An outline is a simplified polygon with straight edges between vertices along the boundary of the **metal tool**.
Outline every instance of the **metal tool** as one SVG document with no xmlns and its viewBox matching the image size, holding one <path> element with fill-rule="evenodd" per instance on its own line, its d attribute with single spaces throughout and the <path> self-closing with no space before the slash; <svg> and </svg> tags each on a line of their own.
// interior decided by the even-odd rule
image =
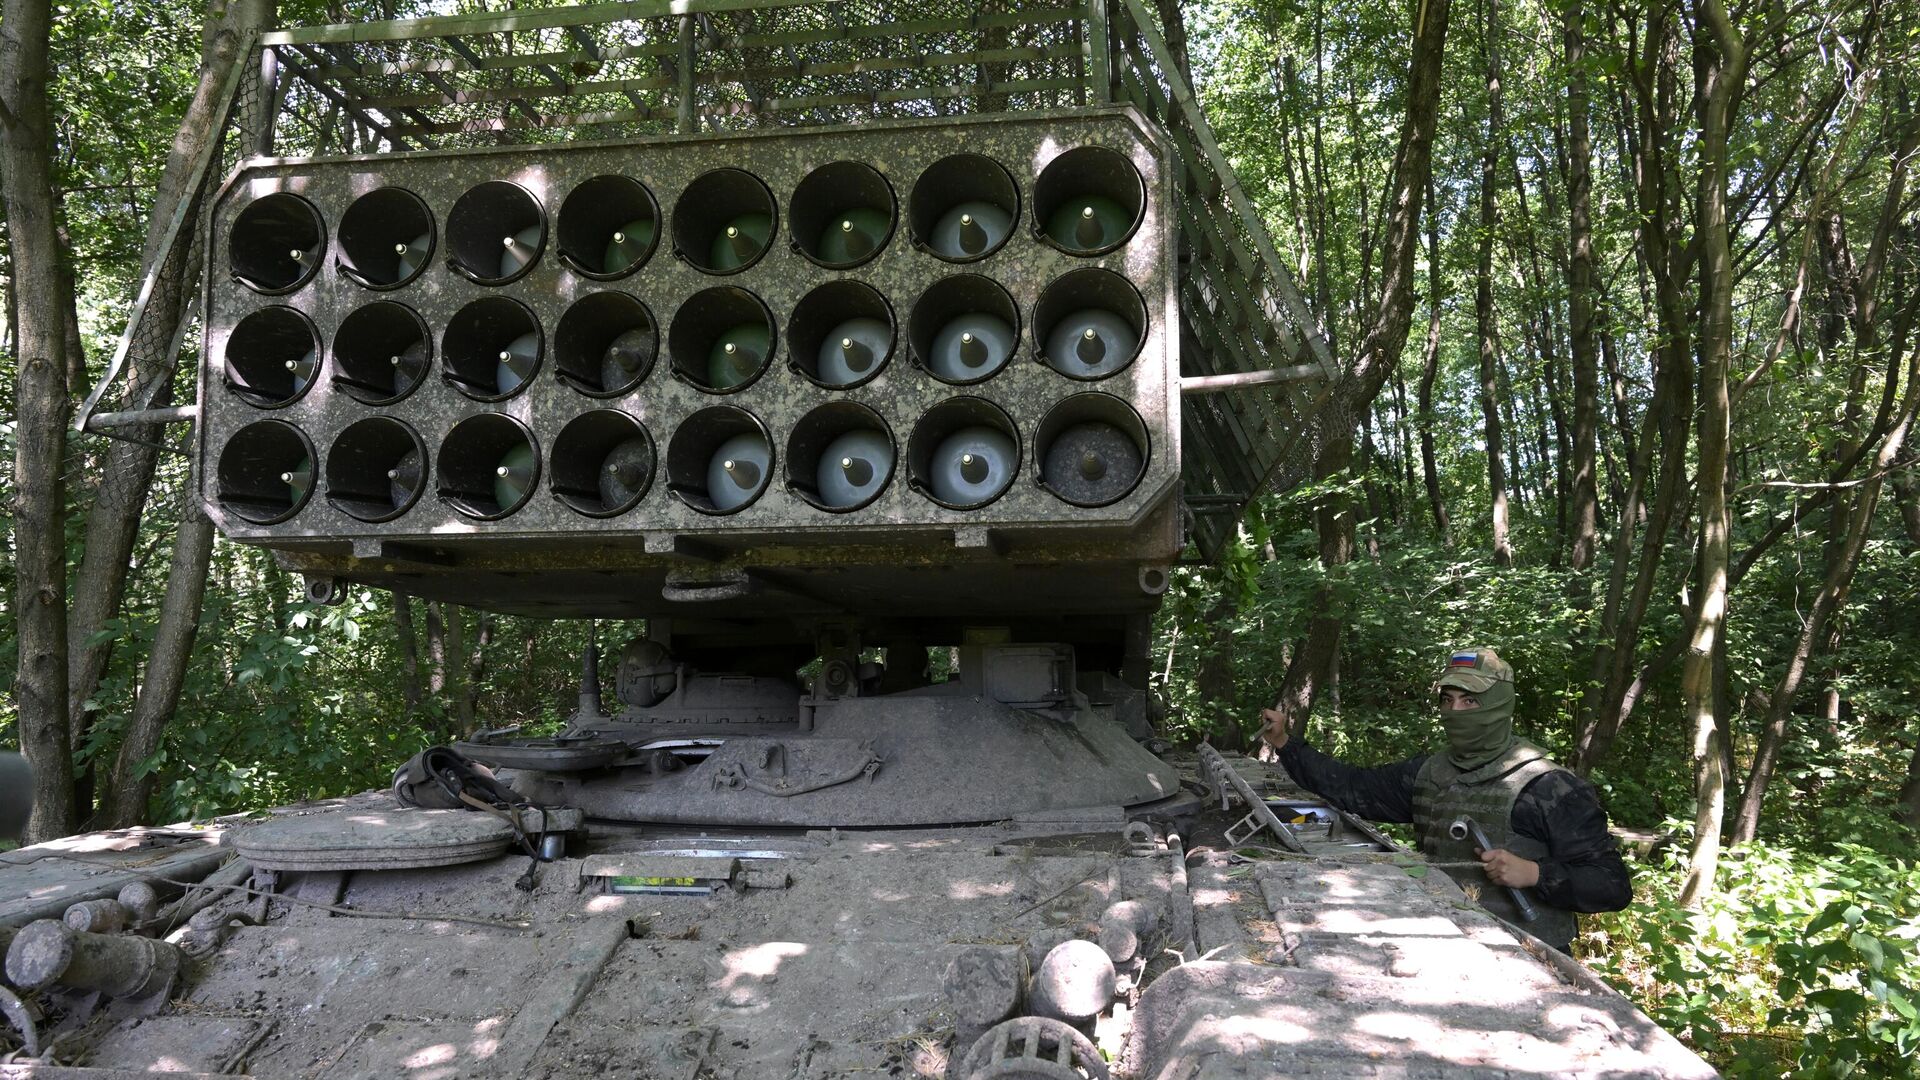
<svg viewBox="0 0 1920 1080">
<path fill-rule="evenodd" d="M 1471 838 L 1474 845 L 1482 851 L 1496 850 L 1479 824 L 1471 817 L 1463 816 L 1453 820 L 1448 829 L 1450 837 L 1457 841 Z M 1512 899 L 1523 922 L 1533 922 L 1537 917 L 1537 911 L 1519 888 L 1505 887 Z"/>
<path fill-rule="evenodd" d="M 1212 746 L 1203 743 L 1199 749 L 1199 758 L 1223 810 L 1237 797 L 1248 809 L 1248 814 L 1224 832 L 1229 846 L 1238 846 L 1264 828 L 1271 832 L 1284 848 L 1295 853 L 1305 853 L 1305 848 L 1293 831 L 1274 814 L 1264 801 Z"/>
</svg>

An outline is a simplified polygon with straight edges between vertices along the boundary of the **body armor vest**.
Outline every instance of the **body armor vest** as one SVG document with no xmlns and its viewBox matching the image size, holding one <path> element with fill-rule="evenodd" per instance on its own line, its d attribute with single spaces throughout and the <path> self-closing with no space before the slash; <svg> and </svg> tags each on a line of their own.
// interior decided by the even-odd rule
<svg viewBox="0 0 1920 1080">
<path fill-rule="evenodd" d="M 1437 863 L 1473 865 L 1445 866 L 1446 872 L 1488 911 L 1565 951 L 1576 930 L 1574 913 L 1544 904 L 1531 888 L 1526 891 L 1538 914 L 1534 922 L 1524 923 L 1506 888 L 1493 884 L 1479 865 L 1472 838 L 1456 840 L 1449 835 L 1449 827 L 1456 818 L 1472 817 L 1493 845 L 1535 862 L 1549 854 L 1546 844 L 1513 831 L 1511 820 L 1513 807 L 1522 791 L 1537 778 L 1558 768 L 1539 747 L 1519 740 L 1506 753 L 1471 770 L 1460 770 L 1444 752 L 1433 754 L 1423 765 L 1414 784 L 1412 817 L 1420 851 Z"/>
</svg>

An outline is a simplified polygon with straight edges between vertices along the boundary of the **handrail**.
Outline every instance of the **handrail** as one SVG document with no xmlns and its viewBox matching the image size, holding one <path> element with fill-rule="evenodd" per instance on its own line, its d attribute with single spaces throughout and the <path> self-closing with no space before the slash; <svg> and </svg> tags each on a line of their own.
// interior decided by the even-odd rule
<svg viewBox="0 0 1920 1080">
<path fill-rule="evenodd" d="M 144 269 L 142 282 L 111 363 L 76 412 L 71 430 L 83 434 L 95 430 L 91 425 L 97 407 L 111 386 L 119 381 L 146 315 L 162 272 L 189 221 L 202 201 L 206 175 L 222 151 L 223 138 L 235 105 L 258 40 L 258 33 L 250 33 L 240 48 L 222 86 L 212 131 L 194 163 L 151 265 Z M 182 343 L 182 333 L 171 334 L 164 365 L 175 363 Z M 135 412 L 144 411 L 151 402 L 133 402 Z"/>
</svg>

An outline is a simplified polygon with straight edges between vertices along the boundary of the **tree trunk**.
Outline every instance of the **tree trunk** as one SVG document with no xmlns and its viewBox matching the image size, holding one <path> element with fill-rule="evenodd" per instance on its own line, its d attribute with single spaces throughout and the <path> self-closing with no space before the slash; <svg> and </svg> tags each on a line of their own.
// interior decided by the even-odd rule
<svg viewBox="0 0 1920 1080">
<path fill-rule="evenodd" d="M 1696 808 L 1690 867 L 1679 898 L 1683 906 L 1696 907 L 1715 887 L 1726 787 L 1721 742 L 1727 735 L 1715 688 L 1714 665 L 1725 649 L 1730 520 L 1726 480 L 1731 433 L 1728 375 L 1733 344 L 1732 305 L 1733 272 L 1727 209 L 1728 146 L 1734 98 L 1745 76 L 1745 47 L 1719 0 L 1701 0 L 1704 26 L 1696 28 L 1696 73 L 1699 107 L 1700 167 L 1697 228 L 1700 281 L 1700 423 L 1697 445 L 1699 487 L 1700 557 L 1694 623 L 1682 675 L 1682 693 L 1691 727 Z"/>
<path fill-rule="evenodd" d="M 1221 583 L 1220 594 L 1205 616 L 1207 632 L 1204 650 L 1195 674 L 1196 688 L 1207 708 L 1209 741 L 1223 750 L 1239 751 L 1245 748 L 1245 734 L 1241 728 L 1234 677 L 1234 635 L 1232 631 L 1234 617 L 1237 612 L 1240 586 L 1236 581 L 1226 580 Z"/>
<path fill-rule="evenodd" d="M 1492 558 L 1496 566 L 1511 567 L 1513 558 L 1509 533 L 1508 493 L 1497 380 L 1497 348 L 1492 277 L 1493 247 L 1497 224 L 1496 181 L 1503 127 L 1497 0 L 1485 0 L 1482 31 L 1487 83 L 1488 119 L 1482 156 L 1475 307 L 1484 434 L 1491 513 Z"/>
<path fill-rule="evenodd" d="M 1434 182 L 1429 174 L 1427 220 L 1430 319 L 1427 338 L 1422 356 L 1422 369 L 1418 389 L 1418 417 L 1423 476 L 1427 499 L 1437 534 L 1443 546 L 1451 546 L 1449 517 L 1440 486 L 1433 428 L 1433 392 L 1437 377 L 1442 328 L 1442 279 L 1439 244 L 1439 216 Z"/>
<path fill-rule="evenodd" d="M 475 731 L 473 701 L 470 690 L 469 663 L 465 641 L 465 608 L 450 605 L 443 610 L 445 671 L 445 689 L 453 709 L 454 730 L 448 734 L 459 738 Z"/>
<path fill-rule="evenodd" d="M 479 616 L 474 644 L 469 656 L 466 690 L 467 703 L 463 714 L 467 723 L 466 735 L 479 729 L 475 726 L 480 692 L 485 680 L 487 654 L 497 630 L 497 616 L 489 612 L 481 612 Z"/>
<path fill-rule="evenodd" d="M 1564 13 L 1569 145 L 1567 180 L 1569 239 L 1568 281 L 1574 405 L 1571 454 L 1570 569 L 1585 572 L 1594 562 L 1598 541 L 1598 502 L 1595 461 L 1599 420 L 1599 381 L 1595 318 L 1593 252 L 1591 229 L 1591 144 L 1588 115 L 1588 89 L 1584 55 L 1584 0 L 1569 0 Z"/>
<path fill-rule="evenodd" d="M 1909 826 L 1920 828 L 1920 732 L 1916 732 L 1915 741 L 1915 749 L 1909 754 L 1909 765 L 1907 775 L 1897 799 L 1897 816 Z"/>
<path fill-rule="evenodd" d="M 35 769 L 33 811 L 23 840 L 34 843 L 67 835 L 75 826 L 68 687 L 65 536 L 66 498 L 63 476 L 69 396 L 63 302 L 58 295 L 60 250 L 51 175 L 52 146 L 48 112 L 48 53 L 52 13 L 47 0 L 6 0 L 0 26 L 0 187 L 11 244 L 10 267 L 18 321 L 15 402 L 13 522 L 15 578 L 13 602 L 18 658 L 13 690 L 21 748 Z"/>
<path fill-rule="evenodd" d="M 437 699 L 446 692 L 448 681 L 448 662 L 446 642 L 446 623 L 441 602 L 431 601 L 426 603 L 427 644 L 429 671 L 427 685 L 428 693 Z"/>
<path fill-rule="evenodd" d="M 1870 535 L 1884 478 L 1904 453 L 1904 444 L 1920 399 L 1920 353 L 1908 358 L 1904 401 L 1892 429 L 1882 438 L 1871 468 L 1854 491 L 1838 548 L 1831 552 L 1826 575 L 1788 657 L 1786 667 L 1770 699 L 1766 719 L 1734 825 L 1732 844 L 1749 844 L 1757 834 L 1765 796 L 1783 744 L 1793 703 L 1814 654 L 1828 639 L 1829 622 L 1842 606 Z M 1911 303 L 1902 308 L 1893 342 L 1896 356 L 1904 351 L 1911 312 Z M 1892 381 L 1896 368 L 1888 372 Z"/>
<path fill-rule="evenodd" d="M 391 596 L 395 629 L 401 656 L 401 666 L 403 701 L 407 715 L 412 716 L 419 710 L 423 694 L 420 655 L 412 611 L 412 596 L 395 591 Z"/>
<path fill-rule="evenodd" d="M 289 574 L 279 564 L 271 552 L 261 551 L 257 556 L 263 560 L 261 580 L 266 596 L 269 618 L 276 635 L 283 637 L 288 633 L 290 619 L 289 600 L 291 585 Z"/>
<path fill-rule="evenodd" d="M 1638 698 L 1635 663 L 1640 630 L 1660 576 L 1669 533 L 1688 480 L 1688 437 L 1693 409 L 1692 350 L 1692 304 L 1683 291 L 1689 257 L 1687 244 L 1675 242 L 1678 190 L 1667 133 L 1675 128 L 1675 47 L 1665 15 L 1650 17 L 1640 54 L 1629 68 L 1636 114 L 1632 151 L 1640 249 L 1653 284 L 1653 299 L 1660 335 L 1654 354 L 1655 388 L 1650 410 L 1657 419 L 1646 437 L 1657 430 L 1660 443 L 1659 479 L 1641 538 L 1641 551 L 1634 582 L 1618 618 L 1605 687 L 1597 709 L 1582 723 L 1574 766 L 1584 773 L 1604 758 Z"/>
<path fill-rule="evenodd" d="M 1920 548 L 1920 481 L 1916 481 L 1910 471 L 1902 471 L 1893 478 L 1893 484 L 1896 494 L 1901 520 L 1908 544 Z M 1914 463 L 1907 463 L 1903 469 L 1911 470 Z"/>
<path fill-rule="evenodd" d="M 109 666 L 116 641 L 99 633 L 121 608 L 142 513 L 148 497 L 163 431 L 154 424 L 127 432 L 129 439 L 107 439 L 100 480 L 87 515 L 84 544 L 69 616 L 69 724 L 75 746 L 84 741 L 90 720 L 85 709 Z M 197 85 L 174 139 L 152 203 L 141 265 L 143 271 L 156 265 L 170 220 L 187 190 L 190 170 L 212 136 L 220 83 L 236 58 L 243 35 L 270 18 L 260 3 L 236 5 L 222 22 L 223 1 L 214 0 L 207 17 L 209 23 Z M 176 370 L 167 358 L 136 349 L 129 353 L 125 382 L 132 390 L 125 402 L 153 397 L 161 405 L 170 399 Z M 155 338 L 169 342 L 192 303 L 194 270 L 158 276 L 150 304 L 161 320 Z"/>
<path fill-rule="evenodd" d="M 1635 527 L 1640 516 L 1648 470 L 1651 466 L 1652 438 L 1642 439 L 1629 467 L 1628 486 L 1621 503 L 1612 546 L 1612 556 L 1598 631 L 1594 637 L 1588 675 L 1575 716 L 1575 768 L 1584 775 L 1594 763 L 1585 757 L 1605 694 L 1621 632 L 1622 606 L 1626 591 L 1626 580 L 1632 556 Z M 1654 422 L 1654 413 L 1650 409 L 1646 421 L 1651 426 Z"/>
<path fill-rule="evenodd" d="M 1415 29 L 1408 80 L 1407 115 L 1402 127 L 1387 212 L 1380 300 L 1351 363 L 1329 395 L 1329 403 L 1315 422 L 1323 437 L 1314 472 L 1321 479 L 1343 476 L 1352 465 L 1355 419 L 1369 407 L 1402 355 L 1409 328 L 1414 297 L 1413 282 L 1423 199 L 1429 181 L 1440 91 L 1440 75 L 1451 0 L 1428 0 Z M 1335 582 L 1318 590 L 1316 612 L 1306 639 L 1295 652 L 1275 702 L 1293 732 L 1302 732 L 1317 691 L 1331 684 L 1336 670 L 1344 615 Z M 1350 559 L 1354 542 L 1353 513 L 1346 496 L 1335 493 L 1324 497 L 1315 512 L 1322 560 L 1330 575 L 1337 575 Z"/>
<path fill-rule="evenodd" d="M 166 725 L 174 718 L 192 654 L 205 592 L 214 531 L 210 521 L 190 499 L 178 529 L 159 621 L 134 709 L 115 759 L 102 816 L 105 828 L 126 828 L 144 821 L 158 774 L 140 769 L 159 747 Z"/>
<path fill-rule="evenodd" d="M 1614 411 L 1613 433 L 1620 441 L 1623 457 L 1630 461 L 1637 455 L 1638 442 L 1635 435 L 1635 425 L 1625 377 L 1620 367 L 1615 336 L 1612 332 L 1602 331 L 1598 335 L 1603 363 L 1607 374 L 1610 398 Z M 1616 497 L 1615 502 L 1617 506 L 1621 499 Z"/>
</svg>

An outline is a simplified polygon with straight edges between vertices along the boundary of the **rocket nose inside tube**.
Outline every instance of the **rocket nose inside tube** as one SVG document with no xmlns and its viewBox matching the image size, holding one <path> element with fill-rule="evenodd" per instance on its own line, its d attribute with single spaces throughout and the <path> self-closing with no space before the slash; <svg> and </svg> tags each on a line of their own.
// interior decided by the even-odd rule
<svg viewBox="0 0 1920 1080">
<path fill-rule="evenodd" d="M 742 390 L 760 377 L 771 361 L 776 339 L 773 314 L 756 294 L 741 288 L 721 285 L 698 292 L 676 310 L 668 334 L 668 350 L 673 376 L 706 392 L 719 394 Z"/>
<path fill-rule="evenodd" d="M 425 321 L 411 308 L 393 301 L 379 301 L 359 307 L 344 318 L 334 336 L 332 348 L 333 384 L 361 403 L 376 406 L 391 404 L 409 395 L 427 375 L 432 359 L 432 337 Z"/>
<path fill-rule="evenodd" d="M 1070 505 L 1090 508 L 1110 505 L 1132 492 L 1144 474 L 1150 451 L 1150 436 L 1143 421 L 1130 405 L 1118 397 L 1101 393 L 1082 393 L 1063 400 L 1049 411 L 1035 431 L 1035 455 L 1040 468 L 1039 485 Z"/>
<path fill-rule="evenodd" d="M 293 292 L 310 281 L 319 268 L 325 245 L 326 229 L 319 211 L 308 200 L 288 192 L 268 194 L 250 203 L 236 215 L 229 237 L 229 263 L 232 276 L 251 291 L 271 295 Z"/>
<path fill-rule="evenodd" d="M 303 396 L 316 379 L 320 365 L 320 343 L 318 334 L 309 318 L 294 308 L 276 305 L 252 312 L 240 320 L 226 340 L 223 375 L 227 386 L 234 394 L 256 407 L 271 408 L 287 405 Z"/>
<path fill-rule="evenodd" d="M 419 196 L 404 188 L 388 186 L 376 189 L 356 198 L 341 217 L 338 233 L 340 269 L 354 282 L 371 289 L 392 289 L 404 286 L 420 274 L 432 256 L 435 245 L 435 222 L 430 208 Z"/>
<path fill-rule="evenodd" d="M 624 292 L 600 292 L 582 298 L 567 309 L 556 328 L 554 346 L 557 378 L 589 397 L 614 397 L 628 392 L 645 379 L 652 369 L 658 348 L 658 330 L 650 311 L 641 301 Z"/>
<path fill-rule="evenodd" d="M 830 389 L 849 389 L 863 384 L 878 375 L 894 351 L 895 325 L 891 307 L 877 290 L 861 282 L 841 279 L 816 287 L 799 301 L 788 324 L 789 363 L 812 383 Z"/>
<path fill-rule="evenodd" d="M 1146 305 L 1138 290 L 1124 277 L 1104 268 L 1086 267 L 1069 272 L 1047 285 L 1034 309 L 1034 335 L 1046 365 L 1071 378 L 1090 381 L 1113 375 L 1131 365 L 1142 349 L 1147 323 Z"/>
<path fill-rule="evenodd" d="M 538 448 L 533 436 L 519 421 L 500 413 L 481 413 L 455 424 L 442 442 L 436 458 L 439 497 L 463 516 L 483 521 L 498 520 L 518 511 L 531 496 L 539 476 Z"/>
<path fill-rule="evenodd" d="M 1133 235 L 1143 216 L 1145 189 L 1139 173 L 1127 156 L 1106 147 L 1084 146 L 1067 151 L 1052 160 L 1041 172 L 1034 187 L 1034 224 L 1040 238 L 1065 252 L 1077 256 L 1094 256 L 1117 249 Z"/>
<path fill-rule="evenodd" d="M 215 470 L 216 502 L 225 511 L 255 525 L 273 525 L 290 519 L 304 507 L 313 489 L 314 450 L 306 435 L 290 423 L 279 420 L 263 420 L 247 425 L 234 434 L 222 450 Z"/>
<path fill-rule="evenodd" d="M 530 191 L 513 182 L 496 180 L 475 185 L 458 198 L 447 216 L 447 237 L 451 267 L 478 284 L 493 286 L 510 283 L 527 273 L 539 260 L 546 242 L 546 220 L 544 208 Z"/>
<path fill-rule="evenodd" d="M 909 197 L 909 229 L 915 244 L 948 262 L 969 262 L 984 258 L 1001 249 L 1011 234 L 1020 210 L 1019 189 L 1008 170 L 994 159 L 979 154 L 963 153 L 944 157 L 927 168 L 917 179 Z"/>
<path fill-rule="evenodd" d="M 570 421 L 553 441 L 550 469 L 551 489 L 556 499 L 578 514 L 594 518 L 611 517 L 633 509 L 647 493 L 655 471 L 655 450 L 650 434 L 636 418 L 617 410 L 601 409 L 584 413 Z"/>
<path fill-rule="evenodd" d="M 733 274 L 754 265 L 765 253 L 777 228 L 775 201 L 767 185 L 752 173 L 736 168 L 720 168 L 703 174 L 690 183 L 675 202 L 673 213 L 673 239 L 675 252 L 706 274 Z"/>
<path fill-rule="evenodd" d="M 957 386 L 981 382 L 1003 370 L 1016 352 L 1019 336 L 1019 311 L 1003 286 L 984 276 L 963 273 L 934 283 L 916 300 L 909 318 L 909 344 L 918 363 L 940 380 Z"/>
<path fill-rule="evenodd" d="M 877 170 L 858 161 L 834 161 L 814 169 L 796 186 L 790 203 L 789 220 L 795 245 L 811 262 L 833 269 L 846 269 L 861 265 L 876 256 L 889 240 L 895 227 L 896 203 L 892 188 Z"/>
<path fill-rule="evenodd" d="M 767 488 L 773 463 L 773 442 L 763 422 L 748 410 L 726 405 L 716 405 L 700 410 L 681 423 L 668 442 L 667 479 L 669 490 L 680 500 L 700 513 L 719 515 L 735 514 L 756 502 Z"/>
<path fill-rule="evenodd" d="M 660 210 L 652 192 L 639 181 L 624 175 L 599 175 L 578 184 L 561 203 L 556 228 L 556 248 L 561 262 L 578 274 L 596 280 L 611 280 L 626 276 L 641 267 L 653 253 L 658 242 Z"/>
<path fill-rule="evenodd" d="M 449 321 L 442 338 L 443 379 L 467 396 L 480 401 L 499 401 L 518 393 L 531 381 L 540 366 L 545 343 L 538 320 L 529 307 L 509 297 L 491 295 L 462 307 Z"/>
<path fill-rule="evenodd" d="M 880 496 L 892 477 L 895 460 L 894 442 L 886 423 L 876 411 L 859 403 L 842 401 L 821 406 L 808 413 L 794 427 L 787 444 L 785 472 L 788 487 L 810 505 L 831 512 L 844 513 L 864 507 Z"/>
<path fill-rule="evenodd" d="M 346 427 L 335 439 L 326 456 L 326 499 L 332 506 L 357 520 L 374 523 L 395 519 L 411 508 L 424 490 L 427 479 L 427 452 L 424 442 L 410 426 L 392 417 L 376 416 L 362 419 Z"/>
<path fill-rule="evenodd" d="M 1018 470 L 1021 451 L 1018 430 L 1006 412 L 993 403 L 978 397 L 956 397 L 933 406 L 917 421 L 908 441 L 908 484 L 938 505 L 953 510 L 975 510 L 992 503 L 1008 490 Z"/>
</svg>

